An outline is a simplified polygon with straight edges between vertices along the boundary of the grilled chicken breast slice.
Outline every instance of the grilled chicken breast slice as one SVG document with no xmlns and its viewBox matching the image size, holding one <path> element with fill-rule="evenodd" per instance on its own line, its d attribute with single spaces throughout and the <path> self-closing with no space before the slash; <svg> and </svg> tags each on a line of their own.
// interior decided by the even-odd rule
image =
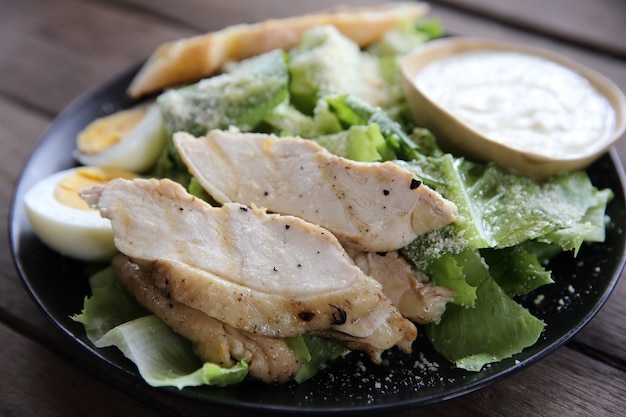
<svg viewBox="0 0 626 417">
<path fill-rule="evenodd" d="M 178 152 L 194 177 L 220 203 L 232 202 L 263 207 L 273 212 L 297 216 L 326 228 L 338 237 L 344 246 L 360 250 L 385 252 L 401 248 L 423 233 L 443 227 L 456 219 L 456 206 L 422 183 L 410 172 L 391 162 L 379 163 L 358 162 L 335 156 L 313 141 L 297 138 L 281 138 L 271 135 L 214 130 L 205 137 L 197 138 L 183 131 L 174 134 L 174 142 Z"/>
<path fill-rule="evenodd" d="M 385 294 L 398 309 L 403 316 L 418 324 L 438 323 L 446 308 L 446 304 L 454 298 L 455 292 L 449 288 L 436 285 L 428 280 L 427 276 L 421 271 L 414 268 L 401 256 L 395 251 L 384 253 L 363 252 L 352 250 L 347 250 L 358 267 L 365 273 L 381 283 Z"/>
<path fill-rule="evenodd" d="M 103 186 L 80 192 L 84 199 L 99 210 L 102 216 L 111 220 L 116 248 L 136 262 L 150 262 L 156 285 L 175 300 L 237 329 L 270 337 L 289 337 L 308 333 L 341 334 L 341 340 L 357 339 L 375 362 L 379 362 L 381 352 L 395 345 L 408 352 L 417 333 L 414 325 L 403 317 L 385 296 L 379 283 L 366 275 L 355 265 L 335 237 L 325 229 L 295 217 L 267 213 L 261 209 L 235 204 L 213 207 L 187 193 L 182 186 L 169 180 L 139 179 L 131 181 L 116 179 Z"/>
<path fill-rule="evenodd" d="M 197 310 L 175 300 L 164 290 L 156 286 L 150 262 L 143 264 L 134 262 L 124 255 L 118 255 L 113 261 L 113 266 L 122 283 L 137 300 L 141 304 L 160 318 L 176 332 L 192 342 L 195 352 L 202 361 L 214 363 L 226 368 L 234 366 L 236 361 L 248 359 L 250 377 L 266 382 L 286 382 L 292 380 L 301 368 L 302 360 L 296 357 L 293 351 L 287 344 L 285 339 L 269 337 L 237 330 Z"/>
</svg>

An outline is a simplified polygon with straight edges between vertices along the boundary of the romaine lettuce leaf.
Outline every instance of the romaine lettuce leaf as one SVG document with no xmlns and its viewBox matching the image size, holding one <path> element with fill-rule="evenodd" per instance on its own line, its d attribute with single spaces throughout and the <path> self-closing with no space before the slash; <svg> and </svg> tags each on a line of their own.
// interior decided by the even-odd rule
<svg viewBox="0 0 626 417">
<path fill-rule="evenodd" d="M 319 370 L 322 365 L 329 361 L 349 352 L 350 351 L 336 341 L 315 336 L 309 335 L 304 335 L 294 338 L 288 339 L 288 344 L 298 357 L 303 359 L 303 364 L 300 370 L 293 380 L 299 383 L 303 382 L 314 376 Z"/>
<path fill-rule="evenodd" d="M 223 368 L 211 363 L 201 363 L 193 350 L 190 342 L 174 332 L 156 316 L 147 313 L 121 284 L 112 268 L 108 268 L 90 278 L 92 289 L 92 296 L 85 299 L 83 311 L 72 318 L 85 326 L 88 338 L 98 347 L 117 346 L 137 367 L 139 372 L 146 382 L 153 386 L 175 386 L 180 389 L 186 386 L 209 385 L 223 386 L 240 382 L 247 376 L 247 366 L 246 361 L 241 361 L 231 368 Z"/>
<path fill-rule="evenodd" d="M 155 315 L 147 315 L 114 327 L 99 339 L 93 341 L 94 345 L 99 348 L 114 346 L 121 350 L 125 356 L 135 363 L 143 379 L 152 386 L 174 386 L 180 389 L 189 386 L 209 385 L 224 386 L 239 383 L 247 376 L 248 368 L 246 361 L 241 361 L 230 368 L 224 368 L 212 363 L 202 363 L 194 353 L 190 342 L 180 336 Z"/>
<path fill-rule="evenodd" d="M 378 56 L 394 56 L 403 55 L 409 53 L 427 41 L 440 37 L 444 35 L 443 25 L 439 19 L 422 19 L 417 22 L 413 22 L 407 19 L 401 22 L 395 27 L 386 31 L 381 38 L 367 48 L 368 53 Z"/>
<path fill-rule="evenodd" d="M 270 127 L 269 132 L 281 135 L 298 136 L 316 141 L 338 156 L 361 161 L 383 161 L 400 159 L 411 159 L 420 154 L 431 155 L 439 153 L 435 140 L 431 133 L 425 129 L 414 129 L 410 135 L 405 133 L 402 126 L 390 118 L 385 111 L 351 95 L 325 95 L 318 99 L 312 116 L 306 115 L 288 103 L 282 103 L 267 113 L 264 122 Z M 365 145 L 363 150 L 358 148 Z"/>
<path fill-rule="evenodd" d="M 88 339 L 93 341 L 99 339 L 111 329 L 126 322 L 149 314 L 123 286 L 110 266 L 92 275 L 89 280 L 92 296 L 84 299 L 83 311 L 71 318 L 84 325 Z"/>
<path fill-rule="evenodd" d="M 374 124 L 378 125 L 388 147 L 390 152 L 394 153 L 398 159 L 405 160 L 411 160 L 417 158 L 420 153 L 419 145 L 411 139 L 409 135 L 405 133 L 402 126 L 387 115 L 383 109 L 372 105 L 361 99 L 352 95 L 328 95 L 323 98 L 329 103 L 331 110 L 335 113 L 342 124 L 346 127 L 358 125 L 367 125 Z"/>
<path fill-rule="evenodd" d="M 309 139 L 314 139 L 320 136 L 332 134 L 343 131 L 343 127 L 335 114 L 330 111 L 328 103 L 324 100 L 318 100 L 312 115 L 307 115 L 301 112 L 287 101 L 280 104 L 274 108 L 268 111 L 264 118 L 263 122 L 270 127 L 265 130 L 281 136 L 298 136 Z"/>
<path fill-rule="evenodd" d="M 512 247 L 500 249 L 488 249 L 481 251 L 481 254 L 489 266 L 489 271 L 491 276 L 508 296 L 513 297 L 526 294 L 542 286 L 553 283 L 551 273 L 544 268 L 541 264 L 536 253 L 527 249 L 527 245 L 523 243 Z"/>
<path fill-rule="evenodd" d="M 170 90 L 160 95 L 157 100 L 166 130 L 169 136 L 178 131 L 185 131 L 196 136 L 202 136 L 212 129 L 225 129 L 234 126 L 243 131 L 250 131 L 258 125 L 268 111 L 283 102 L 288 96 L 288 84 L 289 80 L 286 54 L 280 50 L 274 50 L 243 61 L 231 67 L 228 72 L 202 80 L 191 86 Z"/>
<path fill-rule="evenodd" d="M 367 126 L 352 126 L 347 130 L 331 135 L 320 136 L 314 140 L 332 153 L 352 160 L 365 162 L 382 161 L 393 159 L 394 154 L 388 148 L 377 124 L 372 124 Z"/>
<path fill-rule="evenodd" d="M 428 273 L 431 278 L 437 285 L 449 288 L 455 291 L 455 298 L 451 301 L 455 304 L 466 307 L 470 307 L 474 306 L 477 297 L 476 292 L 476 287 L 468 284 L 466 277 L 467 271 L 457 263 L 456 255 L 448 253 L 432 262 L 429 266 Z"/>
<path fill-rule="evenodd" d="M 426 326 L 426 335 L 437 351 L 460 368 L 472 371 L 479 371 L 486 364 L 499 361 L 523 350 L 537 341 L 545 325 L 507 295 L 490 275 L 489 269 L 476 250 L 468 250 L 454 257 L 458 266 L 464 270 L 468 284 L 476 288 L 476 299 L 473 307 L 469 308 L 449 303 L 439 324 Z"/>
<path fill-rule="evenodd" d="M 420 157 L 412 162 L 397 162 L 415 173 L 425 183 L 440 192 L 447 198 L 455 202 L 459 210 L 460 220 L 454 224 L 443 229 L 421 236 L 404 249 L 403 253 L 419 266 L 426 270 L 429 263 L 446 253 L 457 253 L 466 249 L 499 248 L 509 247 L 531 240 L 558 244 L 565 250 L 577 251 L 583 241 L 603 237 L 599 231 L 604 229 L 604 211 L 611 194 L 608 190 L 598 190 L 592 184 L 587 174 L 582 171 L 565 174 L 540 181 L 530 179 L 501 168 L 494 164 L 478 164 L 446 154 L 439 157 Z"/>
<path fill-rule="evenodd" d="M 334 26 L 320 26 L 309 29 L 305 32 L 299 45 L 289 51 L 290 55 L 289 68 L 291 77 L 289 87 L 292 103 L 301 111 L 306 114 L 310 114 L 316 104 L 318 98 L 325 94 L 333 94 L 337 93 L 356 94 L 361 92 L 365 89 L 363 55 L 358 45 L 353 41 L 342 34 Z"/>
</svg>

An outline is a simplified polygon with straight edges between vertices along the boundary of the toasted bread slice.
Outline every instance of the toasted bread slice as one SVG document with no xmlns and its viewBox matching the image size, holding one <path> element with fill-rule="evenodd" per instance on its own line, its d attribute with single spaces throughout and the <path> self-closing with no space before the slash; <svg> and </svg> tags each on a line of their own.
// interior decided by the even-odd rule
<svg viewBox="0 0 626 417">
<path fill-rule="evenodd" d="M 428 5 L 424 3 L 410 2 L 398 2 L 369 7 L 343 7 L 320 13 L 282 19 L 274 19 L 252 24 L 242 24 L 228 27 L 222 30 L 162 44 L 153 53 L 132 81 L 128 89 L 129 96 L 136 98 L 161 90 L 166 87 L 195 81 L 214 74 L 228 61 L 237 61 L 279 48 L 288 49 L 298 44 L 304 32 L 309 28 L 320 25 L 333 25 L 342 33 L 363 47 L 379 39 L 383 33 L 404 19 L 416 20 L 428 13 Z"/>
</svg>

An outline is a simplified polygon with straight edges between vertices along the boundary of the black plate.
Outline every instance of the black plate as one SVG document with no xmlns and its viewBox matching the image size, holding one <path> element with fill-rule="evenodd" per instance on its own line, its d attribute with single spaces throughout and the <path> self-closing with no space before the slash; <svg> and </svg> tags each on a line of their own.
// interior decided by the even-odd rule
<svg viewBox="0 0 626 417">
<path fill-rule="evenodd" d="M 334 363 L 311 380 L 304 383 L 273 386 L 255 382 L 245 382 L 237 386 L 224 388 L 201 387 L 181 390 L 165 388 L 159 389 L 164 393 L 217 404 L 269 411 L 330 412 L 356 412 L 379 411 L 435 403 L 474 391 L 535 362 L 566 342 L 589 321 L 605 302 L 618 279 L 624 264 L 626 219 L 624 196 L 624 172 L 616 152 L 612 150 L 588 169 L 595 185 L 600 188 L 608 187 L 615 191 L 615 197 L 607 209 L 611 219 L 605 243 L 585 245 L 574 262 L 570 254 L 564 254 L 551 263 L 557 284 L 538 290 L 524 300 L 524 305 L 548 325 L 537 344 L 512 358 L 489 366 L 477 374 L 454 368 L 434 351 L 426 340 L 420 338 L 415 342 L 413 355 L 405 355 L 394 349 L 384 355 L 384 366 L 375 366 L 362 356 L 355 353 Z M 24 193 L 37 181 L 55 172 L 75 165 L 71 155 L 77 132 L 95 118 L 132 104 L 125 95 L 125 88 L 135 73 L 133 69 L 81 97 L 60 114 L 43 136 L 27 163 L 15 191 L 10 221 L 11 244 L 16 266 L 30 294 L 53 323 L 75 342 L 109 365 L 131 378 L 139 378 L 136 368 L 115 349 L 95 349 L 88 340 L 81 325 L 71 320 L 70 316 L 81 311 L 83 299 L 89 290 L 82 264 L 60 256 L 47 248 L 34 236 L 25 216 L 22 200 Z"/>
</svg>

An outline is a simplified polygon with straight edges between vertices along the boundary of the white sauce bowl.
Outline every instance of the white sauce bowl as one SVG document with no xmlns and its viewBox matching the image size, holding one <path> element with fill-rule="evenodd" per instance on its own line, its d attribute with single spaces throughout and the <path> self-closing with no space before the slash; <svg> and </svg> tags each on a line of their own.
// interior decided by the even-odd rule
<svg viewBox="0 0 626 417">
<path fill-rule="evenodd" d="M 542 49 L 471 37 L 453 37 L 429 42 L 402 60 L 403 85 L 410 110 L 417 125 L 431 130 L 443 149 L 478 161 L 490 161 L 533 178 L 541 178 L 585 168 L 612 146 L 626 129 L 626 99 L 618 87 L 605 77 L 560 55 Z"/>
</svg>

